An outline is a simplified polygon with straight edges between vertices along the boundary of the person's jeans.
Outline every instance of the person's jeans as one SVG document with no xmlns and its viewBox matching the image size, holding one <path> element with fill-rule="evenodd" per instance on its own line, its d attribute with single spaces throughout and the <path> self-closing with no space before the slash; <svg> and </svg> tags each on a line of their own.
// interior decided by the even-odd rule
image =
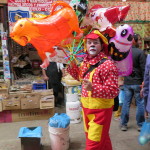
<svg viewBox="0 0 150 150">
<path fill-rule="evenodd" d="M 140 89 L 141 91 L 140 85 L 124 85 L 125 98 L 123 103 L 121 117 L 121 125 L 125 125 L 126 126 L 129 120 L 129 113 L 130 105 L 132 101 L 133 95 L 135 98 L 137 107 L 136 110 L 136 118 L 137 124 L 140 128 L 145 120 L 144 113 L 144 99 L 140 97 Z"/>
</svg>

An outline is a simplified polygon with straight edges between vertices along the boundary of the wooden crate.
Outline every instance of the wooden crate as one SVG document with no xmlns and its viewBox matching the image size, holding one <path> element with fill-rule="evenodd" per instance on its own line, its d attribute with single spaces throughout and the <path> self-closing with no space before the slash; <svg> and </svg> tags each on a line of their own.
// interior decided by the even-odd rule
<svg viewBox="0 0 150 150">
<path fill-rule="evenodd" d="M 0 100 L 0 111 L 1 113 L 3 109 L 2 108 L 2 100 Z"/>
<path fill-rule="evenodd" d="M 25 94 L 24 97 L 21 98 L 21 109 L 31 109 L 40 108 L 40 94 L 36 93 L 37 94 L 30 93 L 32 94 Z"/>
<path fill-rule="evenodd" d="M 20 109 L 21 107 L 20 103 L 21 97 L 20 95 L 9 95 L 9 97 L 5 99 L 2 100 L 3 110 L 11 110 Z"/>
<path fill-rule="evenodd" d="M 38 120 L 43 120 L 48 119 L 54 115 L 54 108 L 50 108 L 52 109 L 35 109 L 19 110 L 12 110 L 12 121 L 15 122 L 23 121 Z"/>
<path fill-rule="evenodd" d="M 42 96 L 40 100 L 40 109 L 45 109 L 54 108 L 54 95 L 49 95 L 51 96 Z"/>
</svg>

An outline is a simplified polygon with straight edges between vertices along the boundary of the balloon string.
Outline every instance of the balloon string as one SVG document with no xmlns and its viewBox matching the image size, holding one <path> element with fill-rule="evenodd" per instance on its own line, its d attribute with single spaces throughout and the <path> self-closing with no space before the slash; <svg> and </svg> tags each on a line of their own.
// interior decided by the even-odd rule
<svg viewBox="0 0 150 150">
<path fill-rule="evenodd" d="M 70 60 L 70 56 L 69 58 L 67 54 L 64 49 L 65 48 L 62 49 L 68 60 Z"/>
<path fill-rule="evenodd" d="M 77 47 L 77 48 L 73 53 L 73 54 L 77 54 L 77 53 L 81 47 L 81 46 L 83 43 L 83 39 L 81 39 Z"/>
<path fill-rule="evenodd" d="M 79 54 L 83 52 L 83 49 L 82 49 L 75 54 Z"/>
<path fill-rule="evenodd" d="M 83 43 L 84 42 L 83 39 L 81 39 L 77 48 L 76 52 L 76 54 Z"/>
<path fill-rule="evenodd" d="M 73 46 L 72 53 L 73 53 L 74 46 L 76 39 L 74 39 L 73 41 L 73 45 L 72 48 Z M 75 38 L 76 34 L 76 32 L 74 36 Z"/>
<path fill-rule="evenodd" d="M 75 57 L 73 56 L 75 55 L 72 55 L 68 56 L 68 61 L 69 59 L 68 63 L 71 63 L 73 65 L 72 59 L 73 61 L 75 58 L 76 63 L 78 63 Z M 67 46 L 70 52 L 73 50 L 71 47 Z"/>
</svg>

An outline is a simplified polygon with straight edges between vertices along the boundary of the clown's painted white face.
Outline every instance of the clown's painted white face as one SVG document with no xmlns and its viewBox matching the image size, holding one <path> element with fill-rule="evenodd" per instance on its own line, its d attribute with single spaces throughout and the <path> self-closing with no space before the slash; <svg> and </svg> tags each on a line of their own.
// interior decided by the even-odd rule
<svg viewBox="0 0 150 150">
<path fill-rule="evenodd" d="M 87 47 L 87 51 L 90 57 L 94 57 L 102 50 L 102 46 L 101 42 L 99 38 L 95 39 L 87 39 L 86 45 Z"/>
</svg>

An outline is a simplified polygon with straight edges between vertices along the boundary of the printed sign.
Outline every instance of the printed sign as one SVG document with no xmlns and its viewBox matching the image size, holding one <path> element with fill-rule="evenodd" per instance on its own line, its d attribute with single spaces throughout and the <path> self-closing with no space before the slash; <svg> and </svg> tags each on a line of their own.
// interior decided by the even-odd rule
<svg viewBox="0 0 150 150">
<path fill-rule="evenodd" d="M 10 22 L 15 22 L 19 19 L 24 18 L 29 18 L 29 11 L 16 10 L 14 11 L 9 11 L 9 16 Z"/>
<path fill-rule="evenodd" d="M 3 60 L 3 65 L 4 79 L 10 79 L 11 78 L 10 75 L 10 71 L 9 58 L 7 46 L 7 32 L 1 32 L 2 42 L 2 46 Z"/>
</svg>

